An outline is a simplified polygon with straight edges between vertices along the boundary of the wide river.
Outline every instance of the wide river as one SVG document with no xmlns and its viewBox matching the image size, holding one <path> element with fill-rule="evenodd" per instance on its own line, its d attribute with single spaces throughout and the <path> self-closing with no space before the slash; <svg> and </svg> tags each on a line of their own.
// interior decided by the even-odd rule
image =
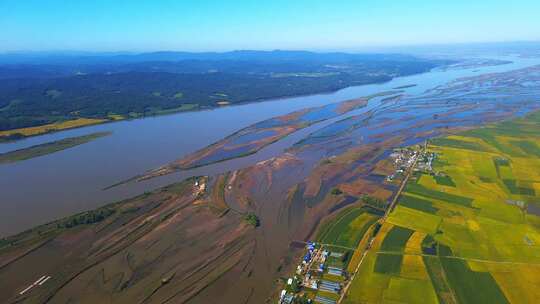
<svg viewBox="0 0 540 304">
<path fill-rule="evenodd" d="M 40 224 L 78 212 L 98 207 L 107 203 L 139 194 L 193 175 L 208 175 L 241 168 L 279 154 L 286 148 L 310 133 L 332 122 L 376 106 L 380 99 L 373 99 L 366 108 L 348 113 L 341 117 L 320 123 L 295 133 L 253 155 L 142 182 L 129 184 L 107 190 L 101 190 L 110 185 L 163 165 L 210 144 L 242 128 L 259 121 L 307 107 L 318 106 L 386 91 L 401 86 L 413 84 L 417 86 L 404 89 L 408 95 L 418 95 L 428 90 L 458 78 L 494 72 L 503 72 L 540 64 L 540 58 L 498 58 L 512 60 L 511 64 L 460 69 L 438 70 L 416 75 L 396 78 L 386 83 L 351 87 L 331 93 L 280 99 L 219 108 L 205 111 L 181 113 L 87 127 L 25 139 L 17 142 L 0 144 L 0 153 L 22 148 L 63 138 L 82 135 L 100 131 L 113 131 L 112 135 L 86 144 L 52 154 L 16 163 L 0 165 L 0 236 L 6 236 Z"/>
</svg>

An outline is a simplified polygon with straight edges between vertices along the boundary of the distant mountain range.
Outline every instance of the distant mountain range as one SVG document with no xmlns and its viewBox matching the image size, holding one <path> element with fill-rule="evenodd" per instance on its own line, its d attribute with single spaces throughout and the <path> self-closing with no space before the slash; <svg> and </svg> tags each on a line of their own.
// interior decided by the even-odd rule
<svg viewBox="0 0 540 304">
<path fill-rule="evenodd" d="M 119 64 L 162 61 L 169 62 L 175 62 L 189 60 L 216 61 L 228 60 L 235 61 L 246 61 L 269 62 L 291 61 L 332 62 L 343 62 L 373 60 L 379 61 L 386 60 L 415 60 L 413 56 L 398 54 L 361 54 L 339 52 L 325 53 L 321 53 L 306 51 L 291 51 L 281 50 L 267 51 L 237 50 L 228 52 L 186 52 L 168 51 L 141 53 L 135 53 L 119 52 L 111 53 L 73 52 L 24 52 L 0 54 L 0 64 L 4 65 L 8 64 L 39 64 L 60 65 L 103 64 Z"/>
</svg>

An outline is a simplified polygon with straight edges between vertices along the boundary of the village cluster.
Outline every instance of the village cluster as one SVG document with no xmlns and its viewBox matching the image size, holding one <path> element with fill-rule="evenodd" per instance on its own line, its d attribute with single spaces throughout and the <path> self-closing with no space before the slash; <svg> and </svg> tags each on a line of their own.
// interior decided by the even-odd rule
<svg viewBox="0 0 540 304">
<path fill-rule="evenodd" d="M 279 303 L 284 304 L 294 303 L 295 299 L 301 297 L 307 293 L 316 293 L 314 300 L 309 299 L 305 299 L 305 303 L 311 303 L 336 304 L 335 300 L 319 295 L 319 291 L 326 293 L 338 295 L 341 293 L 343 285 L 347 277 L 345 272 L 342 268 L 328 262 L 332 259 L 339 260 L 343 258 L 344 253 L 330 251 L 326 246 L 312 242 L 308 242 L 306 248 L 307 251 L 303 258 L 301 263 L 297 266 L 295 275 L 287 280 L 286 288 L 281 291 Z"/>
<path fill-rule="evenodd" d="M 336 304 L 341 297 L 350 280 L 355 275 L 346 273 L 343 268 L 344 253 L 339 251 L 335 251 L 334 247 L 324 244 L 308 242 L 306 248 L 306 252 L 301 262 L 296 269 L 295 275 L 287 280 L 285 287 L 280 293 L 279 304 L 308 303 Z M 392 174 L 387 177 L 387 181 L 391 182 L 398 179 L 402 182 L 404 177 L 411 172 L 419 172 L 426 174 L 441 176 L 446 174 L 443 172 L 434 173 L 433 168 L 433 163 L 438 155 L 427 150 L 427 142 L 422 146 L 416 146 L 405 148 L 398 148 L 394 149 L 390 156 L 394 170 Z M 370 248 L 374 238 L 372 237 L 365 249 Z"/>
<path fill-rule="evenodd" d="M 393 162 L 394 167 L 395 169 L 394 173 L 387 176 L 387 181 L 391 182 L 400 177 L 404 175 L 407 170 L 416 163 L 414 171 L 419 171 L 427 173 L 433 173 L 433 162 L 436 158 L 436 154 L 431 152 L 427 152 L 426 149 L 400 148 L 396 148 L 390 156 L 390 158 Z"/>
</svg>

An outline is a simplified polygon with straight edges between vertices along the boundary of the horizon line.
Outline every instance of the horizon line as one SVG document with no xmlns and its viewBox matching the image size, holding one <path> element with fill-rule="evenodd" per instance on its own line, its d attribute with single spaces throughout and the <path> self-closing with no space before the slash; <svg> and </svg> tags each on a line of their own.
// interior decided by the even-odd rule
<svg viewBox="0 0 540 304">
<path fill-rule="evenodd" d="M 374 45 L 354 47 L 340 47 L 318 48 L 294 48 L 248 48 L 212 49 L 191 50 L 166 48 L 160 49 L 136 50 L 121 49 L 113 50 L 67 49 L 31 50 L 10 50 L 0 51 L 0 55 L 19 54 L 44 54 L 48 53 L 52 54 L 67 53 L 109 54 L 117 54 L 132 55 L 148 53 L 169 52 L 202 53 L 225 53 L 239 51 L 257 51 L 264 52 L 287 51 L 305 51 L 317 53 L 329 53 L 334 52 L 347 53 L 364 52 L 377 49 L 384 50 L 389 50 L 399 48 L 412 48 L 433 47 L 456 46 L 490 45 L 499 44 L 531 44 L 540 43 L 540 38 L 532 40 L 514 40 L 502 41 L 504 40 L 490 41 L 458 42 L 438 43 L 421 43 L 394 45 Z"/>
</svg>

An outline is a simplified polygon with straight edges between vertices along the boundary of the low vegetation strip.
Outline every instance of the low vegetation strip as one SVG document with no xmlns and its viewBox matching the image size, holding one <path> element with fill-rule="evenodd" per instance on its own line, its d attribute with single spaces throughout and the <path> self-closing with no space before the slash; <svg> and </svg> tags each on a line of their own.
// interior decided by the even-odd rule
<svg viewBox="0 0 540 304">
<path fill-rule="evenodd" d="M 90 134 L 76 137 L 72 137 L 59 140 L 22 149 L 0 154 L 0 164 L 11 163 L 25 160 L 50 154 L 84 144 L 99 138 L 107 136 L 111 134 L 111 132 L 98 132 Z"/>
</svg>

